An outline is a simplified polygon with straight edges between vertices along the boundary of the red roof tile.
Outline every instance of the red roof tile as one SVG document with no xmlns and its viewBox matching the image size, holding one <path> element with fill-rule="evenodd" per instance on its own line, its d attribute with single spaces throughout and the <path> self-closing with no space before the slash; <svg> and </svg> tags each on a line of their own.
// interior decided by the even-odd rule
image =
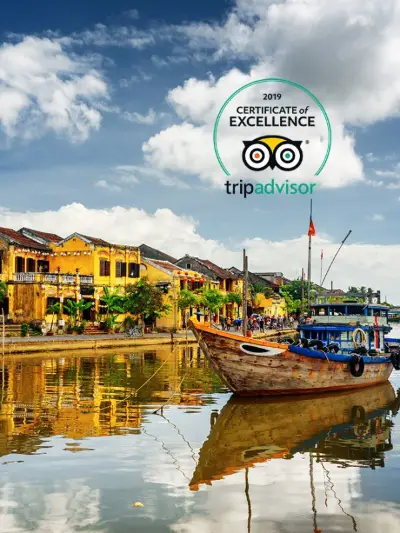
<svg viewBox="0 0 400 533">
<path fill-rule="evenodd" d="M 209 270 L 213 271 L 219 278 L 224 279 L 238 279 L 238 276 L 227 270 L 222 268 L 208 260 L 205 260 L 196 258 L 199 262 L 206 266 Z"/>
<path fill-rule="evenodd" d="M 181 268 L 167 261 L 150 259 L 151 262 L 167 270 L 173 271 L 178 270 Z"/>
<path fill-rule="evenodd" d="M 21 228 L 18 233 L 22 233 L 22 231 L 25 231 L 44 239 L 52 242 L 57 243 L 63 240 L 63 237 L 59 236 L 60 235 L 40 231 L 28 228 Z"/>
<path fill-rule="evenodd" d="M 0 227 L 0 236 L 3 236 L 6 240 L 12 244 L 17 244 L 26 248 L 29 248 L 41 250 L 50 250 L 47 246 L 41 244 L 29 238 L 22 235 L 18 232 L 12 229 L 8 228 Z"/>
</svg>

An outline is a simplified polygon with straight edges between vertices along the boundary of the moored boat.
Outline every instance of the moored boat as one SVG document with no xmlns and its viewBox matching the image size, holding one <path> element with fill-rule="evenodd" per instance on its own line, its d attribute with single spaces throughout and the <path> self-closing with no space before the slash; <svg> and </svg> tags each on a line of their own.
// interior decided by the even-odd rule
<svg viewBox="0 0 400 533">
<path fill-rule="evenodd" d="M 392 372 L 397 356 L 383 350 L 372 351 L 356 337 L 353 343 L 353 349 L 340 350 L 341 346 L 327 341 L 327 345 L 302 341 L 299 343 L 269 342 L 265 340 L 250 338 L 216 329 L 206 325 L 200 324 L 193 320 L 188 323 L 196 337 L 203 352 L 217 373 L 231 391 L 240 395 L 278 395 L 315 393 L 364 387 L 384 382 L 388 380 Z M 357 330 L 357 319 L 355 321 L 353 330 Z M 348 325 L 343 326 L 347 331 Z"/>
</svg>

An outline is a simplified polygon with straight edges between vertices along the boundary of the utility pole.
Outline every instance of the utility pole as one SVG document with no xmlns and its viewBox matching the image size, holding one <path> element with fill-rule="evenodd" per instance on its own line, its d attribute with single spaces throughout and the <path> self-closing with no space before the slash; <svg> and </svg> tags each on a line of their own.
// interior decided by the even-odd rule
<svg viewBox="0 0 400 533">
<path fill-rule="evenodd" d="M 301 316 L 303 316 L 304 312 L 304 268 L 302 268 L 301 281 Z"/>
<path fill-rule="evenodd" d="M 242 320 L 243 318 L 242 327 L 242 332 L 244 337 L 247 337 L 247 305 L 248 283 L 248 260 L 245 249 L 243 249 L 243 285 L 242 306 L 243 310 L 242 315 L 243 315 Z"/>
</svg>

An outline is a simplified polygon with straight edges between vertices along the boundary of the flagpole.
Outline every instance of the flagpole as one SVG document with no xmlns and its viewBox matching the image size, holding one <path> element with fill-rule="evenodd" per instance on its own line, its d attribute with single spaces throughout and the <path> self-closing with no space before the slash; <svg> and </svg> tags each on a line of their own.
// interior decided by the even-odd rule
<svg viewBox="0 0 400 533">
<path fill-rule="evenodd" d="M 308 255 L 308 287 L 307 292 L 308 310 L 308 314 L 310 311 L 310 301 L 311 293 L 310 295 L 311 285 L 311 235 L 309 230 L 309 234 Z M 312 198 L 310 201 L 310 225 L 311 227 L 312 217 Z"/>
<path fill-rule="evenodd" d="M 323 264 L 323 250 L 321 250 L 321 261 L 320 278 L 320 287 L 322 287 L 322 280 Z"/>
</svg>

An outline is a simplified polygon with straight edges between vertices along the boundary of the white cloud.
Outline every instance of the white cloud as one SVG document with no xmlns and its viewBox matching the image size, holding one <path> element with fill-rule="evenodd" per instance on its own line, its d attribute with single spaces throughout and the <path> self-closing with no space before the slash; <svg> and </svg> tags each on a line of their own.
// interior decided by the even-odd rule
<svg viewBox="0 0 400 533">
<path fill-rule="evenodd" d="M 131 85 L 135 83 L 139 83 L 145 81 L 150 81 L 153 77 L 139 69 L 138 74 L 134 74 L 130 76 L 127 78 L 121 78 L 119 82 L 119 86 L 122 88 L 127 88 L 131 86 Z"/>
<path fill-rule="evenodd" d="M 162 171 L 149 167 L 133 165 L 121 165 L 114 168 L 117 175 L 116 179 L 118 179 L 121 184 L 134 184 L 146 181 L 158 181 L 161 185 L 183 189 L 189 189 L 190 187 L 183 181 L 176 177 Z"/>
<path fill-rule="evenodd" d="M 115 184 L 109 182 L 105 180 L 100 180 L 95 183 L 95 185 L 96 187 L 101 188 L 114 192 L 121 192 L 121 187 Z"/>
<path fill-rule="evenodd" d="M 240 266 L 242 262 L 242 248 L 246 247 L 249 258 L 249 270 L 254 271 L 282 271 L 289 278 L 298 277 L 307 263 L 308 238 L 305 234 L 307 228 L 296 238 L 284 241 L 269 241 L 255 235 L 244 242 L 238 242 L 230 248 L 219 241 L 202 237 L 198 230 L 198 223 L 190 216 L 178 216 L 168 209 L 158 209 L 153 213 L 148 213 L 141 209 L 117 207 L 106 209 L 90 209 L 76 202 L 54 211 L 32 212 L 21 213 L 11 211 L 4 208 L 0 208 L 0 226 L 18 228 L 25 226 L 45 231 L 53 231 L 55 227 L 60 235 L 65 236 L 76 231 L 95 236 L 119 243 L 137 245 L 144 242 L 176 257 L 182 257 L 187 253 L 212 260 L 224 267 Z M 400 288 L 398 282 L 398 265 L 400 261 L 400 245 L 390 245 L 353 243 L 349 240 L 342 249 L 330 272 L 326 282 L 328 287 L 333 280 L 334 287 L 346 289 L 350 286 L 370 286 L 381 291 L 394 303 L 400 303 Z M 319 251 L 322 247 L 327 265 L 336 252 L 339 244 L 328 237 L 322 238 L 318 234 L 313 240 L 313 271 L 314 279 L 319 278 L 320 267 Z M 318 221 L 314 221 L 318 232 Z"/>
<path fill-rule="evenodd" d="M 127 47 L 137 49 L 142 49 L 155 43 L 155 39 L 151 31 L 138 30 L 134 27 L 128 26 L 123 26 L 109 27 L 103 24 L 96 24 L 94 28 L 80 32 L 76 32 L 63 39 L 63 42 L 76 45 L 93 45 L 101 47 Z"/>
<path fill-rule="evenodd" d="M 100 111 L 107 109 L 105 103 L 108 98 L 107 86 L 100 73 L 92 67 L 87 59 L 69 55 L 59 42 L 31 37 L 27 37 L 17 44 L 3 44 L 0 48 L 0 125 L 3 131 L 9 138 L 20 137 L 27 139 L 39 137 L 50 131 L 66 137 L 73 142 L 87 140 L 91 131 L 99 130 L 102 117 Z"/>
<path fill-rule="evenodd" d="M 372 153 L 368 153 L 365 155 L 365 159 L 370 163 L 379 161 L 379 157 L 376 156 Z"/>
<path fill-rule="evenodd" d="M 217 79 L 189 79 L 185 84 L 170 91 L 167 98 L 183 123 L 164 129 L 143 145 L 146 160 L 157 168 L 191 173 L 219 185 L 225 178 L 215 159 L 212 143 L 212 131 L 218 111 L 227 97 L 243 84 L 256 79 L 274 76 L 296 81 L 311 90 L 320 100 L 328 112 L 333 128 L 333 144 L 330 159 L 321 176 L 321 186 L 326 187 L 342 187 L 364 179 L 362 159 L 356 152 L 354 138 L 346 129 L 346 125 L 367 125 L 389 117 L 398 116 L 400 107 L 400 56 L 396 52 L 399 46 L 400 4 L 393 0 L 383 4 L 379 1 L 365 2 L 361 0 L 288 0 L 273 3 L 269 0 L 238 0 L 222 24 L 195 23 L 174 28 L 175 34 L 186 41 L 190 51 L 214 53 L 214 59 L 245 59 L 251 66 L 246 73 L 234 68 Z M 368 162 L 376 161 L 376 156 L 370 152 L 365 158 Z M 227 150 L 233 139 L 225 135 Z"/>
<path fill-rule="evenodd" d="M 163 113 L 156 113 L 151 107 L 146 115 L 135 112 L 130 112 L 126 111 L 122 113 L 122 117 L 128 121 L 144 125 L 153 125 L 166 115 Z"/>
<path fill-rule="evenodd" d="M 376 187 L 382 187 L 384 184 L 384 182 L 382 181 L 369 180 L 365 180 L 365 184 L 369 186 Z M 388 185 L 387 188 L 390 188 Z"/>
<path fill-rule="evenodd" d="M 170 91 L 168 95 L 168 101 L 182 120 L 181 124 L 174 124 L 151 137 L 143 146 L 145 160 L 156 168 L 193 174 L 205 181 L 210 181 L 216 185 L 222 185 L 227 179 L 218 164 L 213 147 L 213 131 L 215 120 L 222 105 L 228 96 L 236 89 L 253 80 L 272 76 L 277 74 L 270 65 L 263 64 L 255 67 L 246 75 L 235 68 L 217 80 L 211 76 L 206 80 L 188 79 L 185 84 Z M 353 137 L 348 133 L 338 119 L 335 109 L 328 109 L 332 127 L 333 143 L 330 158 L 320 178 L 313 176 L 322 159 L 320 137 L 326 135 L 326 125 L 324 121 L 319 123 L 315 133 L 307 131 L 309 141 L 309 156 L 300 169 L 294 172 L 301 182 L 319 182 L 322 187 L 341 187 L 363 179 L 362 162 L 355 153 Z M 240 154 L 243 146 L 243 135 L 257 137 L 254 131 L 249 132 L 237 127 L 236 131 L 228 130 L 223 124 L 219 133 L 219 149 L 224 159 L 231 161 L 230 173 L 243 178 L 243 165 Z M 253 172 L 253 178 L 263 182 L 272 178 L 262 173 L 255 178 Z M 293 96 L 289 95 L 285 105 L 294 104 Z M 252 96 L 259 95 L 260 90 L 257 86 Z M 233 109 L 240 103 L 245 103 L 240 101 L 231 104 Z M 326 142 L 322 142 L 323 152 L 326 148 Z"/>
<path fill-rule="evenodd" d="M 375 221 L 382 221 L 384 220 L 384 216 L 380 214 L 375 214 L 372 216 L 372 220 Z"/>
<path fill-rule="evenodd" d="M 375 173 L 377 176 L 382 177 L 395 178 L 399 178 L 400 180 L 400 171 L 392 170 L 376 170 Z"/>
</svg>

